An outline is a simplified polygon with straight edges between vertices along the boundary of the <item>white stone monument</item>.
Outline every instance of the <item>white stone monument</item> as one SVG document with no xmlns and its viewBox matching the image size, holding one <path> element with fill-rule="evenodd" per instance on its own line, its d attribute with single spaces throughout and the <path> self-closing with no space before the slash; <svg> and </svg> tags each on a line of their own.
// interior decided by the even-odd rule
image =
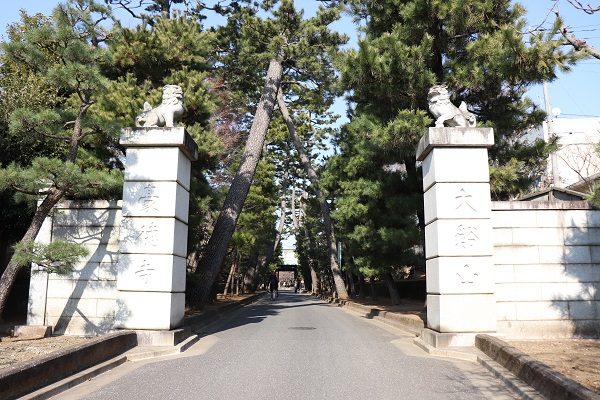
<svg viewBox="0 0 600 400">
<path fill-rule="evenodd" d="M 424 197 L 426 273 L 427 279 L 427 327 L 421 335 L 421 340 L 434 347 L 473 346 L 476 333 L 496 332 L 496 320 L 492 255 L 493 250 L 492 241 L 491 206 L 487 149 L 494 144 L 493 130 L 489 128 L 475 128 L 473 120 L 449 127 L 433 127 L 421 138 L 417 150 L 417 160 L 422 161 Z M 463 111 L 446 102 L 446 110 L 434 114 L 441 124 Z"/>
<path fill-rule="evenodd" d="M 162 117 L 162 105 L 152 110 L 145 110 L 147 120 L 150 113 L 155 113 L 154 125 L 167 125 L 166 127 L 152 126 L 124 129 L 119 142 L 126 148 L 125 173 L 123 196 L 122 223 L 120 237 L 120 255 L 117 280 L 118 297 L 116 327 L 139 330 L 169 330 L 178 327 L 183 322 L 185 303 L 185 284 L 191 161 L 195 161 L 198 157 L 196 144 L 183 127 L 168 127 L 173 125 L 173 115 Z"/>
</svg>

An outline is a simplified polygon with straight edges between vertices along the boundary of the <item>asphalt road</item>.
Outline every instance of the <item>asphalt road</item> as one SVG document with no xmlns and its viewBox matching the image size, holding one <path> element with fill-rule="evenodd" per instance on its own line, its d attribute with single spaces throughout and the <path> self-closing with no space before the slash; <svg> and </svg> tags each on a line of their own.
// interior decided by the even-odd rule
<svg viewBox="0 0 600 400">
<path fill-rule="evenodd" d="M 281 292 L 279 298 L 272 302 L 266 297 L 231 314 L 226 318 L 207 328 L 199 342 L 181 355 L 128 363 L 58 395 L 59 399 L 228 399 L 361 399 L 508 399 L 519 398 L 481 366 L 474 363 L 430 356 L 412 344 L 412 336 L 342 310 L 307 295 Z"/>
</svg>

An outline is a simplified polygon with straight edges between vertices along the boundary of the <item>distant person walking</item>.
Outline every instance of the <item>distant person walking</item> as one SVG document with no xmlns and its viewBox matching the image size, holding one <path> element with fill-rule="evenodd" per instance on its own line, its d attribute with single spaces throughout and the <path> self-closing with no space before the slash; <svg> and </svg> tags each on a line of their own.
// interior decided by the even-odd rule
<svg viewBox="0 0 600 400">
<path fill-rule="evenodd" d="M 275 273 L 273 273 L 270 278 L 269 283 L 269 288 L 271 299 L 271 300 L 275 300 L 275 299 L 278 295 L 278 286 L 279 282 Z"/>
</svg>

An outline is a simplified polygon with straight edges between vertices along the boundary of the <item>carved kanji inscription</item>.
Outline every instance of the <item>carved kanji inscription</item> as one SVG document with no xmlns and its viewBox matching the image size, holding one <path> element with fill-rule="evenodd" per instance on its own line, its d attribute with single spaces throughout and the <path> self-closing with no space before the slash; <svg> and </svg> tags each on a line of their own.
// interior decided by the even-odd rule
<svg viewBox="0 0 600 400">
<path fill-rule="evenodd" d="M 147 183 L 149 184 L 144 185 L 137 200 L 141 204 L 143 211 L 154 211 L 158 210 L 157 205 L 156 207 L 156 202 L 159 196 L 155 194 L 156 188 L 152 183 Z"/>
<path fill-rule="evenodd" d="M 459 281 L 463 284 L 471 284 L 475 283 L 478 279 L 478 273 L 476 273 L 472 271 L 470 266 L 466 264 L 461 268 L 463 269 L 456 274 Z"/>
<path fill-rule="evenodd" d="M 463 187 L 461 187 L 455 197 L 456 203 L 456 210 L 466 210 L 477 211 L 473 204 L 473 196 Z"/>
<path fill-rule="evenodd" d="M 476 245 L 479 240 L 478 231 L 477 227 L 473 226 L 460 224 L 457 228 L 455 234 L 455 243 L 456 247 L 463 248 L 470 248 Z"/>
<path fill-rule="evenodd" d="M 146 284 L 148 284 L 150 280 L 150 278 L 155 270 L 154 268 L 151 268 L 151 264 L 147 259 L 143 259 L 142 263 L 141 264 L 134 272 L 135 275 Z"/>
</svg>

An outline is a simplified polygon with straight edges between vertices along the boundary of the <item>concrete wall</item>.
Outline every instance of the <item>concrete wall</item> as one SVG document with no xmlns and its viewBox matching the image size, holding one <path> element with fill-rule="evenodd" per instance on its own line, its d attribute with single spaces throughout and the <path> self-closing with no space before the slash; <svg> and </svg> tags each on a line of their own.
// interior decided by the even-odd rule
<svg viewBox="0 0 600 400">
<path fill-rule="evenodd" d="M 58 239 L 64 239 L 85 245 L 89 251 L 89 255 L 77 265 L 73 273 L 66 276 L 37 272 L 33 266 L 28 307 L 28 325 L 53 325 L 55 333 L 61 334 L 92 335 L 104 333 L 112 328 L 116 315 L 119 311 L 116 286 L 119 230 L 121 219 L 121 201 L 88 201 L 84 202 L 64 201 L 57 206 L 52 216 L 47 218 L 36 240 L 45 243 Z"/>
<path fill-rule="evenodd" d="M 600 210 L 592 210 L 586 202 L 492 202 L 492 217 L 494 248 L 494 264 L 497 320 L 498 331 L 510 338 L 532 338 L 586 336 L 600 337 Z"/>
</svg>

